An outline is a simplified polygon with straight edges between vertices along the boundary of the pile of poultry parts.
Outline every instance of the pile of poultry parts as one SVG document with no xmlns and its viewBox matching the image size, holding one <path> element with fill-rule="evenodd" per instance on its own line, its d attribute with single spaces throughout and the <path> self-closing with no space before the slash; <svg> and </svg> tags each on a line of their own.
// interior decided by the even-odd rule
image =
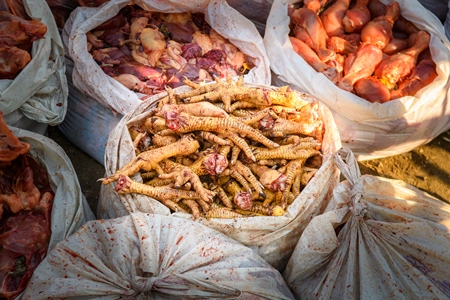
<svg viewBox="0 0 450 300">
<path fill-rule="evenodd" d="M 413 96 L 421 89 L 432 82 L 437 77 L 436 64 L 432 59 L 429 47 L 430 34 L 417 28 L 414 24 L 402 16 L 398 2 L 393 2 L 386 5 L 377 0 L 339 0 L 333 1 L 305 0 L 298 9 L 293 5 L 289 8 L 290 24 L 290 39 L 293 49 L 297 53 L 312 67 L 323 74 L 340 88 L 369 101 L 382 103 L 406 96 Z"/>
<path fill-rule="evenodd" d="M 173 88 L 181 86 L 183 77 L 195 82 L 212 81 L 214 76 L 222 78 L 237 76 L 247 73 L 254 65 L 250 58 L 227 40 L 218 34 L 205 20 L 203 13 L 165 13 L 146 11 L 136 5 L 128 5 L 121 9 L 118 15 L 87 33 L 88 50 L 104 72 L 131 90 L 146 95 L 153 95 L 165 91 L 165 85 Z"/>
<path fill-rule="evenodd" d="M 28 143 L 20 141 L 7 126 L 0 110 L 0 259 L 1 263 L 0 274 L 0 298 L 13 299 L 19 295 L 25 288 L 35 269 L 46 255 L 51 235 L 50 217 L 54 194 L 51 189 L 48 174 L 45 168 L 38 163 L 33 157 L 28 154 L 30 147 Z"/>
<path fill-rule="evenodd" d="M 31 20 L 23 9 L 23 7 L 12 7 L 16 9 L 12 9 L 6 5 L 0 3 L 0 79 L 15 79 L 20 72 L 26 67 L 31 60 L 31 50 L 33 42 L 38 39 L 43 38 L 47 30 L 47 26 L 43 23 L 37 20 Z"/>
<path fill-rule="evenodd" d="M 256 87 L 244 85 L 244 75 L 235 80 L 215 78 L 215 82 L 207 84 L 197 84 L 185 78 L 184 83 L 193 89 L 178 94 L 169 88 L 167 96 L 155 103 L 145 118 L 138 122 L 129 123 L 128 128 L 137 156 L 107 178 L 100 179 L 104 185 L 116 182 L 115 191 L 120 194 L 140 193 L 158 200 L 173 212 L 186 212 L 195 218 L 235 218 L 255 216 L 281 216 L 301 192 L 322 165 L 322 142 L 324 134 L 324 124 L 317 100 L 305 97 L 286 86 L 277 88 Z M 144 183 L 131 179 L 138 171 Z"/>
</svg>

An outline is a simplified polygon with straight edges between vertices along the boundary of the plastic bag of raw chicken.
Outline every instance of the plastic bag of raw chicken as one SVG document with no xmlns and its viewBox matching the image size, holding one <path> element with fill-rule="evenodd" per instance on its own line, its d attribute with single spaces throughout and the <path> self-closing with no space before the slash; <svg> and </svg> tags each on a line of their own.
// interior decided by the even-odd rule
<svg viewBox="0 0 450 300">
<path fill-rule="evenodd" d="M 52 235 L 49 248 L 53 248 L 55 244 L 76 231 L 86 222 L 95 218 L 81 190 L 78 179 L 70 159 L 61 147 L 51 139 L 36 133 L 25 130 L 10 127 L 14 134 L 21 140 L 30 144 L 30 154 L 36 159 L 46 166 L 49 176 L 51 187 L 55 194 L 52 212 Z"/>
<path fill-rule="evenodd" d="M 346 298 L 363 299 L 447 299 L 450 295 L 449 283 L 450 271 L 448 267 L 450 260 L 450 205 L 435 198 L 402 181 L 367 175 L 360 176 L 358 165 L 350 149 L 344 147 L 336 155 L 336 161 L 343 174 L 347 179 L 336 187 L 329 205 L 323 214 L 312 219 L 304 231 L 290 259 L 283 276 L 297 299 L 341 299 Z"/>
<path fill-rule="evenodd" d="M 54 193 L 53 204 L 50 211 L 50 226 L 51 233 L 47 252 L 54 248 L 56 244 L 77 231 L 85 222 L 95 219 L 95 217 L 82 193 L 75 171 L 70 160 L 62 148 L 52 140 L 40 134 L 10 126 L 13 134 L 22 142 L 28 143 L 30 147 L 28 154 L 40 165 L 44 166 L 46 169 L 51 188 Z M 21 257 L 21 243 L 23 243 L 23 239 L 27 239 L 27 245 L 31 245 L 36 248 L 31 252 L 34 257 L 25 263 L 25 267 L 32 267 L 32 261 L 38 259 L 36 254 L 39 250 L 39 244 L 42 243 L 31 230 L 40 230 L 39 223 L 30 221 L 25 226 L 29 226 L 28 231 L 20 227 L 20 224 L 5 230 L 15 222 L 10 221 L 9 225 L 2 221 L 2 242 L 7 243 L 8 237 L 14 237 L 13 247 L 2 247 L 2 273 L 9 270 L 12 273 L 16 272 L 21 273 L 22 271 L 15 266 L 11 266 L 8 255 L 15 255 L 16 259 Z M 27 276 L 32 275 L 25 272 L 25 274 L 12 280 L 6 276 L 1 278 L 2 287 L 1 292 L 5 292 L 5 296 L 9 299 L 19 299 L 21 296 L 17 294 L 25 287 Z M 8 221 L 15 217 L 20 218 L 21 214 L 17 213 L 6 220 Z M 37 187 L 46 180 L 41 180 L 41 183 L 36 183 Z M 45 237 L 45 232 L 39 232 L 39 234 Z M 23 236 L 17 236 L 17 233 L 23 233 Z M 29 254 L 23 254 L 24 257 Z M 33 182 L 38 182 L 37 179 Z"/>
<path fill-rule="evenodd" d="M 3 111 L 5 121 L 8 125 L 44 134 L 48 125 L 56 126 L 63 121 L 67 108 L 68 87 L 65 75 L 64 60 L 64 51 L 63 44 L 52 14 L 45 0 L 33 1 L 24 0 L 18 9 L 24 9 L 31 19 L 39 21 L 45 24 L 47 29 L 44 37 L 34 41 L 30 52 L 31 59 L 22 71 L 13 79 L 0 79 L 0 110 Z"/>
<path fill-rule="evenodd" d="M 259 34 L 254 24 L 227 4 L 225 0 L 217 1 L 200 0 L 190 1 L 137 1 L 114 0 L 110 1 L 99 7 L 92 8 L 88 7 L 79 7 L 73 11 L 70 17 L 66 22 L 62 36 L 68 54 L 74 62 L 73 81 L 75 86 L 82 92 L 92 97 L 105 106 L 111 108 L 119 114 L 124 114 L 134 109 L 141 103 L 142 99 L 149 99 L 148 94 L 135 92 L 126 87 L 121 83 L 106 74 L 88 51 L 87 38 L 87 33 L 96 28 L 103 23 L 118 15 L 121 9 L 130 4 L 135 4 L 148 11 L 168 13 L 179 13 L 186 12 L 197 13 L 204 13 L 206 22 L 221 36 L 229 41 L 246 55 L 250 57 L 255 65 L 246 76 L 246 82 L 256 82 L 264 84 L 270 84 L 270 75 L 269 61 L 266 54 L 262 38 Z"/>
<path fill-rule="evenodd" d="M 71 297 L 84 298 L 171 299 L 213 299 L 222 298 L 245 299 L 294 299 L 280 273 L 250 249 L 219 232 L 195 222 L 166 216 L 138 213 L 134 213 L 124 217 L 107 220 L 90 221 L 74 234 L 58 244 L 48 255 L 35 271 L 22 299 L 50 299 Z"/>
<path fill-rule="evenodd" d="M 322 164 L 314 176 L 282 216 L 261 216 L 250 218 L 196 218 L 197 221 L 222 232 L 254 250 L 259 255 L 280 271 L 283 270 L 303 229 L 312 217 L 322 212 L 329 198 L 331 191 L 338 181 L 338 174 L 337 169 L 332 160 L 333 153 L 340 148 L 339 134 L 329 111 L 326 107 L 319 103 L 319 111 L 324 124 L 324 135 L 322 145 Z M 193 215 L 183 212 L 175 212 L 171 214 L 170 209 L 159 201 L 140 193 L 118 194 L 115 190 L 116 182 L 101 186 L 98 208 L 98 215 L 102 218 L 115 218 L 135 212 L 141 212 L 168 215 L 191 219 Z M 110 133 L 105 151 L 105 161 L 106 177 L 113 174 L 137 156 L 128 128 L 134 124 L 144 122 L 147 117 L 157 102 L 144 101 L 136 110 L 125 115 L 114 129 Z M 178 87 L 173 93 L 179 93 L 191 89 L 187 87 Z M 137 173 L 132 177 L 137 181 L 142 182 L 141 174 Z M 316 100 L 305 93 L 304 98 L 308 101 Z M 259 85 L 247 85 L 255 87 Z M 161 97 L 168 95 L 164 93 Z"/>
<path fill-rule="evenodd" d="M 406 96 L 383 103 L 372 103 L 354 94 L 341 89 L 321 73 L 317 72 L 300 56 L 293 49 L 288 36 L 290 31 L 288 13 L 288 5 L 298 1 L 288 0 L 276 0 L 273 4 L 266 26 L 264 41 L 274 75 L 272 84 L 279 85 L 288 84 L 298 89 L 312 94 L 329 107 L 339 130 L 341 139 L 344 146 L 351 148 L 358 160 L 364 160 L 395 155 L 409 151 L 419 146 L 427 143 L 440 134 L 450 128 L 450 124 L 447 120 L 450 113 L 449 97 L 450 57 L 450 43 L 444 32 L 444 28 L 440 20 L 417 1 L 399 0 L 401 16 L 410 21 L 419 29 L 427 32 L 432 36 L 429 45 L 432 58 L 436 65 L 437 76 L 434 81 L 423 88 L 413 96 Z M 386 4 L 394 1 L 380 1 Z"/>
</svg>

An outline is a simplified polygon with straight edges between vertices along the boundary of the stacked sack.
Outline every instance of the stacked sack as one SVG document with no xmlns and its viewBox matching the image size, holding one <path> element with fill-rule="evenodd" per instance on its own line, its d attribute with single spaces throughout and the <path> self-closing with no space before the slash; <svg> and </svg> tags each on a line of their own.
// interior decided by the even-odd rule
<svg viewBox="0 0 450 300">
<path fill-rule="evenodd" d="M 64 60 L 64 51 L 61 38 L 51 12 L 46 2 L 41 1 L 23 1 L 23 5 L 11 7 L 9 11 L 2 11 L 3 25 L 7 27 L 2 38 L 2 53 L 10 53 L 4 62 L 4 68 L 0 82 L 0 108 L 8 125 L 28 130 L 42 134 L 46 132 L 48 125 L 55 126 L 62 122 L 66 114 L 68 89 L 65 73 Z M 19 73 L 4 75 L 19 66 L 23 67 Z M 28 42 L 23 39 L 29 34 Z M 5 25 L 10 21 L 10 25 Z"/>
</svg>

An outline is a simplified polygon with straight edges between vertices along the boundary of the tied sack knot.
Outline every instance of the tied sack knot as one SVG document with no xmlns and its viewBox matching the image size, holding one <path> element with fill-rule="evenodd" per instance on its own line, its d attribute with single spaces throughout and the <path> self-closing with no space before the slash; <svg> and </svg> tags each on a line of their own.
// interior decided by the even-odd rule
<svg viewBox="0 0 450 300">
<path fill-rule="evenodd" d="M 363 203 L 364 197 L 364 186 L 361 180 L 359 180 L 353 185 L 351 198 L 352 200 L 353 206 L 349 208 L 353 213 L 354 216 L 358 218 L 363 218 L 367 212 L 367 206 Z"/>
<path fill-rule="evenodd" d="M 133 279 L 131 283 L 132 287 L 132 290 L 138 293 L 147 293 L 151 291 L 152 290 L 155 283 L 160 278 L 156 277 L 140 277 Z"/>
<path fill-rule="evenodd" d="M 364 200 L 363 191 L 364 191 L 362 182 L 360 181 L 354 185 L 352 196 L 351 195 L 353 206 L 349 208 L 352 212 L 355 217 L 359 218 L 363 218 L 367 212 L 367 207 L 363 202 L 362 200 Z"/>
</svg>

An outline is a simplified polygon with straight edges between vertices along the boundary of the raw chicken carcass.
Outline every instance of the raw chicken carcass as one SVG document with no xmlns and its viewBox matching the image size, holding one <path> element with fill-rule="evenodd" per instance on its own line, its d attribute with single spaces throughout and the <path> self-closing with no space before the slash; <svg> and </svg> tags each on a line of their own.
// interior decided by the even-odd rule
<svg viewBox="0 0 450 300">
<path fill-rule="evenodd" d="M 352 93 L 353 89 L 353 85 L 360 79 L 370 77 L 373 73 L 375 69 L 382 60 L 383 54 L 381 49 L 375 45 L 370 43 L 363 43 L 356 52 L 352 62 L 349 66 L 344 68 L 345 76 L 339 81 L 338 86 L 343 89 Z"/>
<path fill-rule="evenodd" d="M 384 49 L 385 47 L 393 37 L 392 28 L 395 21 L 399 18 L 400 14 L 400 8 L 398 2 L 392 2 L 386 6 L 386 14 L 378 17 L 374 19 L 368 23 L 364 27 L 361 32 L 361 39 L 363 42 L 370 43 L 377 45 L 380 49 Z"/>
<path fill-rule="evenodd" d="M 322 9 L 322 8 L 326 6 L 329 1 L 330 0 L 304 0 L 304 7 L 309 9 L 316 13 L 317 15 Z"/>
<path fill-rule="evenodd" d="M 47 30 L 47 26 L 43 23 L 37 20 L 26 20 L 22 18 L 5 11 L 0 11 L 0 24 L 7 22 L 17 23 L 20 30 L 28 35 L 32 42 L 40 38 L 43 38 Z M 17 32 L 0 32 L 0 38 L 4 34 L 11 35 L 20 34 Z"/>
<path fill-rule="evenodd" d="M 141 33 L 140 38 L 144 53 L 146 54 L 146 58 L 149 66 L 155 67 L 159 59 L 165 50 L 166 48 L 166 43 L 164 34 L 157 29 L 151 28 L 144 28 Z"/>
<path fill-rule="evenodd" d="M 376 17 L 382 16 L 386 14 L 386 5 L 384 4 L 379 0 L 370 0 L 367 6 L 371 15 L 372 18 L 378 18 Z"/>
<path fill-rule="evenodd" d="M 11 183 L 12 193 L 7 195 L 4 190 L 0 194 L 0 198 L 4 204 L 2 205 L 7 205 L 12 213 L 16 213 L 23 210 L 29 210 L 33 208 L 38 202 L 41 195 L 39 189 L 34 185 L 33 180 L 33 170 L 29 167 L 25 167 L 22 172 L 15 181 Z"/>
<path fill-rule="evenodd" d="M 30 62 L 31 58 L 30 54 L 26 51 L 14 46 L 0 46 L 0 79 L 14 79 L 26 66 Z"/>
<path fill-rule="evenodd" d="M 38 205 L 33 208 L 33 210 L 23 211 L 11 216 L 4 222 L 0 228 L 0 298 L 15 299 L 25 288 L 35 269 L 46 255 L 51 234 L 50 221 L 50 213 L 53 200 L 53 193 L 46 192 L 42 197 Z"/>
<path fill-rule="evenodd" d="M 297 26 L 304 29 L 307 33 L 310 39 L 312 45 L 311 49 L 315 52 L 322 61 L 325 61 L 333 57 L 334 53 L 326 47 L 326 43 L 328 36 L 326 32 L 318 15 L 311 10 L 306 8 L 297 8 L 294 12 L 292 16 L 292 22 Z"/>
<path fill-rule="evenodd" d="M 351 34 L 346 34 L 340 37 L 346 40 L 348 42 L 353 46 L 358 48 L 360 46 L 361 42 L 361 35 L 358 33 L 349 33 Z"/>
<path fill-rule="evenodd" d="M 421 89 L 432 82 L 438 75 L 436 71 L 436 66 L 434 62 L 430 59 L 425 59 L 420 61 L 413 71 L 410 76 L 398 84 L 398 88 L 390 92 L 390 98 L 391 100 L 406 96 L 413 96 Z"/>
<path fill-rule="evenodd" d="M 387 86 L 389 90 L 393 90 L 398 82 L 407 77 L 413 70 L 417 62 L 418 55 L 423 51 L 429 47 L 430 35 L 424 31 L 420 31 L 413 46 L 405 50 L 391 56 L 383 60 L 375 69 L 374 74 L 381 82 Z"/>
<path fill-rule="evenodd" d="M 293 36 L 300 40 L 306 44 L 312 49 L 314 48 L 314 46 L 313 42 L 306 29 L 303 27 L 296 25 L 295 24 L 292 30 Z"/>
<path fill-rule="evenodd" d="M 343 25 L 343 19 L 347 12 L 350 4 L 350 0 L 338 0 L 325 10 L 322 13 L 320 17 L 324 28 L 329 37 L 338 36 L 342 35 L 345 33 Z"/>
<path fill-rule="evenodd" d="M 0 162 L 10 162 L 17 158 L 20 155 L 28 153 L 30 148 L 30 144 L 21 141 L 13 134 L 11 130 L 6 123 L 3 117 L 3 113 L 4 112 L 0 111 Z"/>
<path fill-rule="evenodd" d="M 16 21 L 4 21 L 0 23 L 0 45 L 7 45 L 9 46 L 22 45 L 26 43 L 30 44 L 24 48 L 30 48 L 31 43 L 30 36 L 24 31 L 20 27 L 20 23 Z"/>
<path fill-rule="evenodd" d="M 362 98 L 369 101 L 373 103 L 376 102 L 380 103 L 384 103 L 390 100 L 390 93 L 386 86 L 381 83 L 376 77 L 370 76 L 372 77 L 363 78 L 357 81 L 354 85 L 355 93 Z"/>
<path fill-rule="evenodd" d="M 411 34 L 419 31 L 419 30 L 413 23 L 406 19 L 401 15 L 399 17 L 394 23 L 393 29 L 397 31 L 406 33 L 407 34 Z M 368 7 L 369 10 L 372 18 L 374 18 L 385 15 L 386 13 L 386 5 L 382 3 L 378 0 L 370 0 Z"/>
<path fill-rule="evenodd" d="M 327 41 L 327 45 L 328 49 L 340 54 L 347 55 L 350 53 L 355 52 L 358 48 L 359 47 L 353 45 L 342 37 L 334 36 L 335 37 L 330 37 Z"/>
<path fill-rule="evenodd" d="M 294 51 L 298 54 L 315 70 L 323 74 L 335 84 L 339 79 L 339 73 L 337 69 L 322 62 L 314 51 L 303 42 L 295 37 L 289 37 Z"/>
<path fill-rule="evenodd" d="M 392 55 L 399 52 L 404 50 L 408 48 L 408 39 L 397 38 L 393 37 L 385 47 L 382 52 L 388 55 Z"/>
<path fill-rule="evenodd" d="M 370 12 L 367 6 L 370 0 L 357 0 L 354 6 L 346 12 L 344 18 L 342 19 L 342 23 L 346 33 L 360 33 L 363 27 L 369 22 L 370 22 L 371 18 Z"/>
<path fill-rule="evenodd" d="M 3 4 L 1 5 L 0 5 L 3 9 L 0 10 L 9 12 L 15 16 L 19 17 L 25 20 L 30 20 L 30 17 L 26 11 L 22 0 L 2 0 Z"/>
</svg>

